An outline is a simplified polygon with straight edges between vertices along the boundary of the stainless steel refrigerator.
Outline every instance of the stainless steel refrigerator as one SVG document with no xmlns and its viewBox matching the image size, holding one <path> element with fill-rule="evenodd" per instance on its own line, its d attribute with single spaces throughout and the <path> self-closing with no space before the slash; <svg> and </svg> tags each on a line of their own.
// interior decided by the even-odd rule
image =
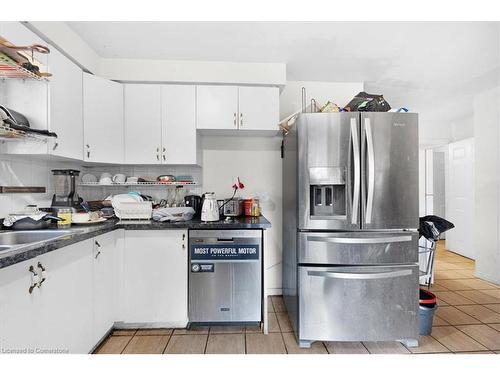
<svg viewBox="0 0 500 375">
<path fill-rule="evenodd" d="M 283 141 L 283 296 L 300 347 L 309 347 L 313 341 L 381 341 L 398 340 L 410 346 L 418 345 L 418 222 L 418 116 L 413 113 L 346 112 L 326 114 L 320 113 L 301 114 Z"/>
</svg>

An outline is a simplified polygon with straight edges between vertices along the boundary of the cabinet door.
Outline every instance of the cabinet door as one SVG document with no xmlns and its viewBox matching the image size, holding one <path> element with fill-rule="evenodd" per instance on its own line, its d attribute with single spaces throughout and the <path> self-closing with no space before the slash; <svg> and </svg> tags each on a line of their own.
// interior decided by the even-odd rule
<svg viewBox="0 0 500 375">
<path fill-rule="evenodd" d="M 37 264 L 34 258 L 2 269 L 0 269 L 0 353 L 6 353 L 12 350 L 34 350 L 37 346 L 37 308 L 36 304 L 38 291 L 36 289 L 29 293 L 29 289 L 32 281 L 31 277 L 30 266 Z"/>
<path fill-rule="evenodd" d="M 238 119 L 239 129 L 244 130 L 268 130 L 273 131 L 278 130 L 279 114 L 279 89 L 276 87 L 239 87 L 239 114 Z"/>
<path fill-rule="evenodd" d="M 197 129 L 237 129 L 238 125 L 237 119 L 238 113 L 238 87 L 234 86 L 197 86 Z"/>
<path fill-rule="evenodd" d="M 70 353 L 88 353 L 94 345 L 92 334 L 92 251 L 93 247 L 92 238 L 48 253 L 37 258 L 37 263 L 46 270 L 46 278 L 39 290 L 38 328 L 39 342 L 39 347 L 47 349 L 57 349 L 66 350 Z"/>
<path fill-rule="evenodd" d="M 124 85 L 124 112 L 125 134 L 125 164 L 159 164 L 161 156 L 161 110 L 160 95 L 161 85 L 132 84 Z"/>
<path fill-rule="evenodd" d="M 84 144 L 84 160 L 91 162 L 114 163 L 123 163 L 123 89 L 122 84 L 107 80 L 84 72 L 83 78 Z"/>
<path fill-rule="evenodd" d="M 140 231 L 126 231 L 123 261 L 123 276 L 121 281 L 122 293 L 122 318 L 125 323 L 138 323 L 161 327 L 184 327 L 188 322 L 187 311 L 187 251 L 186 247 L 187 239 L 187 230 L 145 231 Z"/>
<path fill-rule="evenodd" d="M 54 75 L 50 78 L 49 89 L 49 128 L 59 136 L 50 144 L 49 151 L 51 154 L 69 158 L 81 160 L 83 155 L 83 109 L 82 98 L 83 94 L 82 79 L 82 70 L 76 65 L 53 47 L 51 47 L 51 51 L 49 59 L 49 71 Z"/>
<path fill-rule="evenodd" d="M 162 162 L 165 164 L 197 164 L 197 145 L 196 122 L 196 86 L 190 85 L 163 85 L 162 90 L 162 142 L 163 146 L 162 151 Z"/>
<path fill-rule="evenodd" d="M 115 300 L 115 265 L 116 235 L 117 231 L 113 231 L 99 236 L 93 239 L 93 301 L 93 343 L 99 342 L 114 324 L 116 311 L 114 302 Z"/>
</svg>

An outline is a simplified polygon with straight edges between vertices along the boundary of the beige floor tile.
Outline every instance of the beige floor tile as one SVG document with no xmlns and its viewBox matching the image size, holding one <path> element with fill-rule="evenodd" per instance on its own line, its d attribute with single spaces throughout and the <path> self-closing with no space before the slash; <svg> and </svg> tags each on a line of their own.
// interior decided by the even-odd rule
<svg viewBox="0 0 500 375">
<path fill-rule="evenodd" d="M 285 343 L 286 349 L 288 354 L 328 354 L 326 349 L 322 342 L 317 341 L 317 342 L 312 343 L 311 348 L 300 348 L 293 333 L 289 332 L 285 332 L 287 333 L 283 333 L 283 338 Z"/>
<path fill-rule="evenodd" d="M 285 346 L 282 337 L 281 333 L 270 333 L 267 335 L 260 333 L 254 334 L 246 334 L 246 346 L 247 354 L 285 354 L 286 352 Z"/>
<path fill-rule="evenodd" d="M 483 324 L 484 325 L 479 325 L 461 326 L 457 328 L 480 343 L 486 347 L 491 350 L 500 350 L 500 332 L 488 326 Z"/>
<path fill-rule="evenodd" d="M 292 332 L 293 328 L 288 316 L 289 315 L 285 312 L 278 312 L 280 313 L 276 313 L 277 318 L 281 332 Z"/>
<path fill-rule="evenodd" d="M 137 336 L 158 335 L 170 335 L 173 331 L 173 329 L 138 329 L 136 333 Z"/>
<path fill-rule="evenodd" d="M 194 326 L 189 329 L 175 329 L 173 333 L 173 335 L 205 335 L 209 333 L 209 327 L 204 327 Z"/>
<path fill-rule="evenodd" d="M 113 336 L 133 336 L 136 332 L 138 330 L 134 329 L 114 329 L 112 333 Z"/>
<path fill-rule="evenodd" d="M 452 291 L 454 291 L 473 290 L 472 286 L 470 286 L 466 281 L 470 279 L 464 279 L 460 280 L 441 280 L 440 279 L 439 284 L 447 288 Z"/>
<path fill-rule="evenodd" d="M 281 332 L 276 313 L 268 313 L 268 331 L 271 332 Z M 260 330 L 256 331 L 259 332 L 260 332 Z"/>
<path fill-rule="evenodd" d="M 432 284 L 429 290 L 432 292 L 441 291 L 448 291 L 448 288 L 447 288 L 442 285 L 438 283 L 434 283 L 436 284 Z M 426 287 L 425 289 L 427 289 Z"/>
<path fill-rule="evenodd" d="M 465 279 L 468 277 L 466 277 L 457 270 L 444 270 L 442 271 L 436 270 L 434 276 L 436 281 L 444 280 L 449 279 Z"/>
<path fill-rule="evenodd" d="M 245 332 L 248 333 L 261 333 L 262 331 L 262 327 L 259 325 L 249 325 L 245 327 Z M 277 319 L 275 323 L 276 324 L 276 328 L 274 328 L 279 330 L 279 326 L 277 324 Z M 270 324 L 270 322 L 268 319 L 268 324 Z M 270 326 L 271 325 L 269 325 L 268 330 Z"/>
<path fill-rule="evenodd" d="M 325 346 L 330 354 L 370 354 L 366 348 L 361 342 L 324 342 Z"/>
<path fill-rule="evenodd" d="M 498 313 L 500 313 L 500 304 L 487 304 L 483 306 L 487 307 L 489 309 Z"/>
<path fill-rule="evenodd" d="M 497 286 L 486 281 L 477 278 L 473 278 L 471 279 L 467 279 L 467 284 L 476 290 L 487 290 L 495 289 L 498 287 Z M 463 270 L 459 272 L 465 272 Z M 486 291 L 484 292 L 487 293 Z"/>
<path fill-rule="evenodd" d="M 109 336 L 99 348 L 94 352 L 97 354 L 120 354 L 125 348 L 129 342 L 132 338 L 132 336 L 126 335 L 117 335 L 115 336 Z"/>
<path fill-rule="evenodd" d="M 491 296 L 498 299 L 500 303 L 500 289 L 492 289 L 490 290 L 482 290 L 483 293 Z"/>
<path fill-rule="evenodd" d="M 272 296 L 272 300 L 275 313 L 276 312 L 286 312 L 286 307 L 284 303 L 283 298 L 282 296 Z"/>
<path fill-rule="evenodd" d="M 456 328 L 451 326 L 442 326 L 440 327 L 434 327 L 432 331 L 432 336 L 449 349 L 453 352 L 459 352 L 474 351 L 487 350 L 487 348 L 482 345 Z"/>
<path fill-rule="evenodd" d="M 195 335 L 172 335 L 164 353 L 167 354 L 204 354 L 208 336 L 207 334 L 197 334 Z"/>
<path fill-rule="evenodd" d="M 499 299 L 492 295 L 485 293 L 487 292 L 491 292 L 487 290 L 474 290 L 470 291 L 458 291 L 456 292 L 464 296 L 469 299 L 470 299 L 479 304 L 491 304 L 500 303 L 500 299 Z"/>
<path fill-rule="evenodd" d="M 268 296 L 267 299 L 268 312 L 275 312 L 274 309 L 272 301 L 272 297 L 270 296 Z"/>
<path fill-rule="evenodd" d="M 458 355 L 467 354 L 495 354 L 495 352 L 491 351 L 469 351 L 467 352 L 460 352 L 454 353 Z"/>
<path fill-rule="evenodd" d="M 450 323 L 452 325 L 471 324 L 475 324 L 480 323 L 478 320 L 460 310 L 453 306 L 444 306 L 437 309 L 435 314 L 439 317 Z"/>
<path fill-rule="evenodd" d="M 500 314 L 497 313 L 481 305 L 470 305 L 466 306 L 457 306 L 457 308 L 466 313 L 477 319 L 483 323 L 500 323 Z"/>
<path fill-rule="evenodd" d="M 225 334 L 240 333 L 244 333 L 245 331 L 245 327 L 240 325 L 231 325 L 227 326 L 211 326 L 210 329 L 210 334 Z"/>
<path fill-rule="evenodd" d="M 368 350 L 372 354 L 408 354 L 409 352 L 407 348 L 402 344 L 398 342 L 394 342 L 363 342 L 363 344 Z"/>
<path fill-rule="evenodd" d="M 161 354 L 165 349 L 169 340 L 170 336 L 134 336 L 130 341 L 123 352 L 125 354 Z"/>
<path fill-rule="evenodd" d="M 500 331 L 500 324 L 496 323 L 494 324 L 489 324 L 489 326 L 497 330 L 498 331 Z"/>
<path fill-rule="evenodd" d="M 473 269 L 460 269 L 461 267 L 460 265 L 454 265 L 458 267 L 460 267 L 455 269 L 458 273 L 464 276 L 465 278 L 470 279 L 474 279 L 475 277 L 475 270 Z"/>
<path fill-rule="evenodd" d="M 245 354 L 245 334 L 213 334 L 209 335 L 205 354 Z"/>
<path fill-rule="evenodd" d="M 419 336 L 419 347 L 411 347 L 407 348 L 410 352 L 415 353 L 438 353 L 449 352 L 449 350 L 443 345 L 431 336 Z"/>
<path fill-rule="evenodd" d="M 444 326 L 449 325 L 451 324 L 436 315 L 434 315 L 433 318 L 433 326 Z"/>
<path fill-rule="evenodd" d="M 433 293 L 438 297 L 438 304 L 442 305 L 442 301 L 450 305 L 464 305 L 473 304 L 475 303 L 471 300 L 455 292 L 451 291 L 438 291 Z"/>
</svg>

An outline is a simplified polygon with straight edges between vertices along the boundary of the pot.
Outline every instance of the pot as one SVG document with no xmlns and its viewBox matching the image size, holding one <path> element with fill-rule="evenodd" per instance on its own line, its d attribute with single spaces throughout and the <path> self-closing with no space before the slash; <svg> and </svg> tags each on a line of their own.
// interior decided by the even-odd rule
<svg viewBox="0 0 500 375">
<path fill-rule="evenodd" d="M 36 220 L 30 217 L 25 217 L 16 221 L 13 225 L 6 228 L 14 230 L 32 230 L 47 229 L 52 221 L 57 221 L 61 220 L 60 218 L 47 214 L 40 219 Z"/>
</svg>

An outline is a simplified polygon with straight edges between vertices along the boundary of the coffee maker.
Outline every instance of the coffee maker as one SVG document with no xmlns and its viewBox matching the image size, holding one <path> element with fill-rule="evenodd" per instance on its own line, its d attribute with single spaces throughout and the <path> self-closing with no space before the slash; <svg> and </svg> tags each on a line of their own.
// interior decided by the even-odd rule
<svg viewBox="0 0 500 375">
<path fill-rule="evenodd" d="M 51 207 L 53 208 L 72 207 L 79 207 L 82 200 L 78 195 L 76 189 L 76 177 L 80 175 L 80 171 L 71 169 L 56 169 L 52 171 L 54 178 L 54 186 L 55 194 L 53 195 Z"/>
</svg>

